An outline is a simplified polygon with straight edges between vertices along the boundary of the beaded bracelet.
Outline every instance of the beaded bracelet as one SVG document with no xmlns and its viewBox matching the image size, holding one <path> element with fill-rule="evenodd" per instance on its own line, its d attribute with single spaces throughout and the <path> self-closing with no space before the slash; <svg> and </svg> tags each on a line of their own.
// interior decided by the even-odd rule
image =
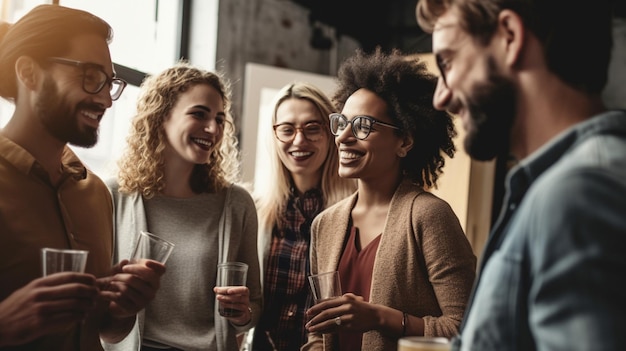
<svg viewBox="0 0 626 351">
<path fill-rule="evenodd" d="M 409 315 L 405 312 L 403 312 L 402 325 L 402 337 L 406 336 L 407 319 L 407 315 Z"/>
</svg>

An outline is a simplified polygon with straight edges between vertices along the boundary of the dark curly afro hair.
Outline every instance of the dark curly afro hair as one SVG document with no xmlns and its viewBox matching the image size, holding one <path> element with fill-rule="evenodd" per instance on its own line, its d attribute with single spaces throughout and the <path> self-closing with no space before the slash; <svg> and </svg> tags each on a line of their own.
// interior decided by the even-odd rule
<svg viewBox="0 0 626 351">
<path fill-rule="evenodd" d="M 401 136 L 411 135 L 414 142 L 413 147 L 402 161 L 401 165 L 404 176 L 423 187 L 434 187 L 445 163 L 444 154 L 452 158 L 456 150 L 453 142 L 456 132 L 452 116 L 447 112 L 434 109 L 432 101 L 438 78 L 428 71 L 424 62 L 416 58 L 403 55 L 399 50 L 395 49 L 388 53 L 378 48 L 369 54 L 359 49 L 354 55 L 343 62 L 339 69 L 336 89 L 333 96 L 333 100 L 339 110 L 342 110 L 347 99 L 359 89 L 366 89 L 373 92 L 387 103 L 389 114 L 395 125 L 402 127 L 397 132 Z"/>
</svg>

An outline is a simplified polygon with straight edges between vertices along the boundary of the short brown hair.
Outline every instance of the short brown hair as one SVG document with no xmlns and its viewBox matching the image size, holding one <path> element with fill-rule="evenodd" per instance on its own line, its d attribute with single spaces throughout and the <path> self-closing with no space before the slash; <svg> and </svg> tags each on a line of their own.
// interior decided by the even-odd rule
<svg viewBox="0 0 626 351">
<path fill-rule="evenodd" d="M 4 25 L 4 30 L 0 29 L 0 81 L 0 96 L 12 100 L 17 100 L 17 83 L 14 68 L 16 60 L 22 56 L 28 56 L 41 63 L 45 58 L 53 56 L 61 56 L 69 50 L 68 43 L 76 36 L 86 34 L 97 34 L 110 43 L 113 35 L 111 26 L 100 18 L 88 12 L 56 5 L 40 5 L 34 8 L 12 25 Z"/>
<path fill-rule="evenodd" d="M 591 2 L 584 0 L 419 0 L 416 9 L 417 22 L 423 30 L 432 33 L 435 22 L 446 11 L 453 8 L 460 14 L 460 27 L 478 42 L 486 45 L 494 34 L 497 27 L 498 16 L 501 11 L 506 9 L 516 12 L 522 19 L 525 25 L 543 45 L 546 61 L 549 69 L 561 79 L 574 88 L 592 94 L 600 93 L 606 84 L 613 41 L 612 26 L 612 8 L 610 0 L 599 0 Z"/>
</svg>

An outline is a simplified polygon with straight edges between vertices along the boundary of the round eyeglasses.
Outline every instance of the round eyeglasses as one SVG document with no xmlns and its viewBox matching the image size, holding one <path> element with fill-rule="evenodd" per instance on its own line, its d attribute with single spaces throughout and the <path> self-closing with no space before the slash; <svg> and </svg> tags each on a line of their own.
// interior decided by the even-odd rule
<svg viewBox="0 0 626 351">
<path fill-rule="evenodd" d="M 273 126 L 275 137 L 280 141 L 284 143 L 289 143 L 293 141 L 296 136 L 298 131 L 300 131 L 308 141 L 315 142 L 319 140 L 323 137 L 324 133 L 324 129 L 321 123 L 316 122 L 306 123 L 303 127 L 296 127 L 290 123 L 285 123 L 277 124 Z"/>
<path fill-rule="evenodd" d="M 332 134 L 336 136 L 340 135 L 350 123 L 352 126 L 352 132 L 355 137 L 360 140 L 366 139 L 369 135 L 374 125 L 376 124 L 395 129 L 400 131 L 400 127 L 377 120 L 369 116 L 359 115 L 361 116 L 355 116 L 352 120 L 348 120 L 344 115 L 337 113 L 329 114 L 330 122 L 330 129 Z"/>
<path fill-rule="evenodd" d="M 82 70 L 82 87 L 84 91 L 90 94 L 98 94 L 108 84 L 110 88 L 110 96 L 113 101 L 118 100 L 127 84 L 125 81 L 119 78 L 110 78 L 104 70 L 102 66 L 98 64 L 88 62 L 84 62 L 58 57 L 51 57 L 47 59 L 52 62 L 76 67 Z"/>
</svg>

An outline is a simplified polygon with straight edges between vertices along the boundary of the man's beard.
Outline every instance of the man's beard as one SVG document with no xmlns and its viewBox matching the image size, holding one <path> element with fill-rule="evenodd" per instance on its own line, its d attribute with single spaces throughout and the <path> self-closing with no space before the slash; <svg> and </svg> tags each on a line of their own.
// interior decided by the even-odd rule
<svg viewBox="0 0 626 351">
<path fill-rule="evenodd" d="M 98 129 L 88 126 L 81 127 L 78 122 L 77 111 L 84 109 L 89 108 L 88 104 L 82 103 L 78 105 L 76 109 L 72 109 L 62 96 L 58 93 L 58 89 L 50 77 L 46 77 L 43 83 L 42 92 L 39 99 L 36 104 L 36 112 L 44 125 L 52 135 L 61 141 L 77 146 L 89 148 L 95 145 L 98 139 Z"/>
<path fill-rule="evenodd" d="M 515 88 L 512 82 L 497 73 L 494 62 L 490 59 L 488 63 L 489 75 L 487 81 L 476 85 L 473 94 L 468 97 L 467 107 L 470 117 L 467 133 L 464 142 L 465 151 L 473 158 L 482 161 L 490 160 L 509 151 L 510 145 L 511 130 L 515 116 L 516 107 Z"/>
</svg>

